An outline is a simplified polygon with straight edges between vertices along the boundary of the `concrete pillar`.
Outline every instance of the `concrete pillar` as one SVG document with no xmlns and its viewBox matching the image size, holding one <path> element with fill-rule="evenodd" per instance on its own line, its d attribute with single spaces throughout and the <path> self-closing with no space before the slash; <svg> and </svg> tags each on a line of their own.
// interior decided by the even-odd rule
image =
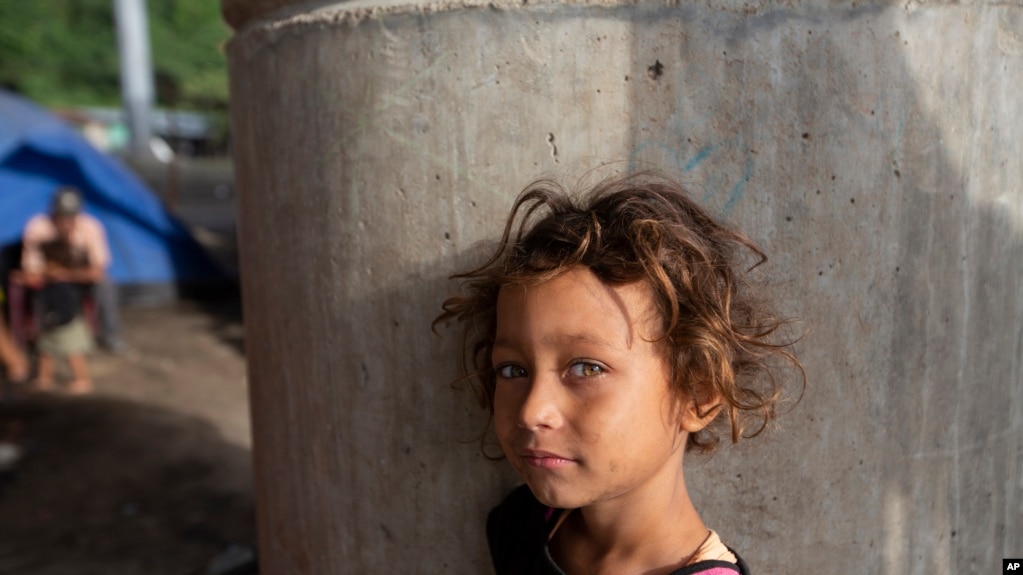
<svg viewBox="0 0 1023 575">
<path fill-rule="evenodd" d="M 130 133 L 130 148 L 133 155 L 140 157 L 151 157 L 150 141 L 152 133 L 151 126 L 151 116 L 154 98 L 153 77 L 146 0 L 113 0 L 117 32 L 120 75 L 122 100 Z"/>
<path fill-rule="evenodd" d="M 453 328 L 435 338 L 428 328 L 450 286 L 445 277 L 471 259 L 476 242 L 495 236 L 516 191 L 541 172 L 577 174 L 608 160 L 620 171 L 652 164 L 685 179 L 702 202 L 748 231 L 773 258 L 765 271 L 784 311 L 803 318 L 808 334 L 800 346 L 810 379 L 805 398 L 769 436 L 688 464 L 691 487 L 704 518 L 749 560 L 757 573 L 994 573 L 1002 558 L 1023 553 L 1023 383 L 1021 379 L 1023 236 L 1023 8 L 997 1 L 868 3 L 797 0 L 658 2 L 310 2 L 221 0 L 236 34 L 228 47 L 252 407 L 261 556 L 265 573 L 486 573 L 484 515 L 515 479 L 484 460 L 472 439 L 484 421 L 468 396 L 447 386 L 459 366 Z"/>
</svg>

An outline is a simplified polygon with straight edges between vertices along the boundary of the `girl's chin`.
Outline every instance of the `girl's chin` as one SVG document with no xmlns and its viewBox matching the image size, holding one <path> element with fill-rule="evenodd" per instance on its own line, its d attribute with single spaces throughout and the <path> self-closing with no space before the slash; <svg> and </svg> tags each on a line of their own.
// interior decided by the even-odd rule
<svg viewBox="0 0 1023 575">
<path fill-rule="evenodd" d="M 549 507 L 560 509 L 575 509 L 586 505 L 588 502 L 577 493 L 572 493 L 571 489 L 563 488 L 553 488 L 549 486 L 537 485 L 527 482 L 534 496 L 540 503 Z"/>
</svg>

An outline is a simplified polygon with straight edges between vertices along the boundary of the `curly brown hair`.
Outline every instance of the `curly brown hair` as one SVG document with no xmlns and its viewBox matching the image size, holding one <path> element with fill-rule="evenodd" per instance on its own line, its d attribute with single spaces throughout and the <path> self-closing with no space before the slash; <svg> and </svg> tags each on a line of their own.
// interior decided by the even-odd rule
<svg viewBox="0 0 1023 575">
<path fill-rule="evenodd" d="M 711 424 L 689 437 L 687 450 L 709 451 L 717 445 L 721 433 L 730 427 L 731 442 L 757 435 L 776 417 L 783 386 L 775 375 L 778 358 L 794 366 L 805 388 L 805 372 L 791 351 L 792 341 L 779 341 L 780 329 L 790 321 L 778 318 L 757 294 L 748 273 L 768 259 L 748 237 L 721 224 L 688 197 L 682 185 L 657 174 L 647 172 L 602 181 L 585 194 L 570 195 L 554 180 L 539 180 L 528 186 L 516 199 L 495 252 L 483 265 L 451 277 L 462 281 L 460 294 L 446 300 L 434 325 L 453 319 L 464 323 L 463 348 L 464 379 L 475 383 L 481 403 L 493 417 L 496 374 L 490 359 L 496 331 L 496 309 L 499 290 L 506 285 L 538 285 L 580 265 L 609 285 L 619 285 L 645 281 L 654 288 L 657 309 L 663 319 L 662 341 L 666 344 L 672 389 L 682 401 L 692 401 L 700 417 L 713 416 Z M 742 256 L 751 257 L 749 266 L 741 264 Z"/>
</svg>

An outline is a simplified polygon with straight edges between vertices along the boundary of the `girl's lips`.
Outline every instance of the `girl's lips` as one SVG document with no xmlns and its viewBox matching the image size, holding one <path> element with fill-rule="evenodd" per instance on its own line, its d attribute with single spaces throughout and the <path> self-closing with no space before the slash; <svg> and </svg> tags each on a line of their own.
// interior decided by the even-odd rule
<svg viewBox="0 0 1023 575">
<path fill-rule="evenodd" d="M 525 463 L 532 467 L 551 469 L 557 469 L 575 463 L 575 461 L 560 455 L 544 451 L 530 450 L 522 450 L 519 454 Z"/>
</svg>

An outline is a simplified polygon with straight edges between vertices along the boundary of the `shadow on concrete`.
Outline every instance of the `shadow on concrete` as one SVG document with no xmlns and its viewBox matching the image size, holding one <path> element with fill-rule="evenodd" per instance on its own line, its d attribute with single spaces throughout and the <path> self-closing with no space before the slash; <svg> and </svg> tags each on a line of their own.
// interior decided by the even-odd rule
<svg viewBox="0 0 1023 575">
<path fill-rule="evenodd" d="M 19 446 L 24 456 L 0 476 L 0 572 L 40 574 L 203 574 L 212 559 L 232 544 L 254 545 L 254 501 L 246 477 L 250 470 L 248 451 L 225 442 L 209 422 L 139 403 L 97 397 L 68 399 L 37 396 L 0 404 L 0 441 Z"/>
</svg>

